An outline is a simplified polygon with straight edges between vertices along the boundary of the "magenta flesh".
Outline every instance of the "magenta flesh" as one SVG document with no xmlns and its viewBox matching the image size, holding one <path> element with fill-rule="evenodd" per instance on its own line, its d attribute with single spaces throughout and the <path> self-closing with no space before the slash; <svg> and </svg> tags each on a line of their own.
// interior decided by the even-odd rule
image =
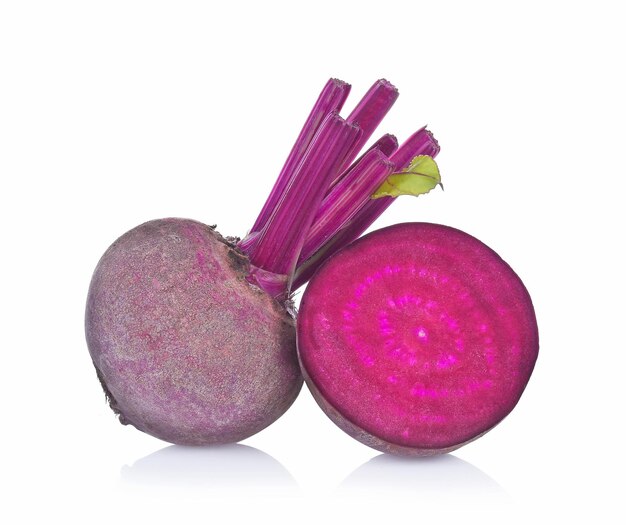
<svg viewBox="0 0 626 525">
<path fill-rule="evenodd" d="M 260 289 L 248 283 L 249 263 L 247 258 L 213 229 L 198 222 L 182 219 L 163 219 L 145 223 L 124 234 L 104 254 L 95 271 L 89 290 L 86 315 L 86 333 L 89 351 L 112 408 L 118 413 L 122 422 L 172 443 L 190 445 L 235 442 L 251 436 L 277 419 L 294 401 L 301 387 L 302 380 L 295 352 L 294 320 L 282 304 Z"/>
<path fill-rule="evenodd" d="M 538 331 L 531 299 L 519 277 L 495 252 L 474 237 L 450 227 L 423 223 L 405 223 L 378 230 L 356 241 L 329 259 L 314 275 L 302 298 L 297 327 L 299 357 L 307 383 L 319 404 L 340 427 L 361 442 L 385 452 L 421 456 L 449 452 L 478 437 L 498 424 L 516 405 L 531 375 L 538 352 Z"/>
</svg>

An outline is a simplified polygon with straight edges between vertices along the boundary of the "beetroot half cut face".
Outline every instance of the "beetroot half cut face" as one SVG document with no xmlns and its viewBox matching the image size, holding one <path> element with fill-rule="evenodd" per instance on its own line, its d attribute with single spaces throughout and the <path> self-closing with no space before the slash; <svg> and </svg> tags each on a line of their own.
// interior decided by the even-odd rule
<svg viewBox="0 0 626 525">
<path fill-rule="evenodd" d="M 356 439 L 378 450 L 397 454 L 423 456 L 449 452 L 479 437 L 500 422 L 516 405 L 531 375 L 538 353 L 538 330 L 531 299 L 519 277 L 494 251 L 475 238 L 454 228 L 426 223 L 405 223 L 378 230 L 356 241 L 332 257 L 317 271 L 303 295 L 298 320 L 298 352 L 307 383 L 318 403 L 337 425 Z"/>
</svg>

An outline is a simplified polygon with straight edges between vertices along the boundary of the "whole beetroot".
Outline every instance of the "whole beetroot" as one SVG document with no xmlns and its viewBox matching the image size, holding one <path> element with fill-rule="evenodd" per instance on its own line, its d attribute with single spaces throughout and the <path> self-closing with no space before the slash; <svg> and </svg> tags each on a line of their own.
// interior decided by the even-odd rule
<svg viewBox="0 0 626 525">
<path fill-rule="evenodd" d="M 120 421 L 172 443 L 194 445 L 239 441 L 261 430 L 280 416 L 296 398 L 302 382 L 295 353 L 294 320 L 287 310 L 266 293 L 246 280 L 249 270 L 248 258 L 211 228 L 195 221 L 180 219 L 163 219 L 145 223 L 124 234 L 103 255 L 94 273 L 88 296 L 86 316 L 86 335 L 91 356 L 112 408 L 120 415 Z"/>
<path fill-rule="evenodd" d="M 273 422 L 291 405 L 301 388 L 302 379 L 297 360 L 291 291 L 302 285 L 326 258 L 362 233 L 392 200 L 370 202 L 371 193 L 392 171 L 405 168 L 412 157 L 421 154 L 436 155 L 439 149 L 431 134 L 422 128 L 399 147 L 393 136 L 385 135 L 360 158 L 352 162 L 397 97 L 397 91 L 388 81 L 377 81 L 346 120 L 337 115 L 349 92 L 350 85 L 331 78 L 320 95 L 264 207 L 245 239 L 223 238 L 212 228 L 187 219 L 160 219 L 140 225 L 119 238 L 100 259 L 89 289 L 86 317 L 86 337 L 91 357 L 112 409 L 119 415 L 121 422 L 173 443 L 193 445 L 235 442 L 252 435 Z"/>
</svg>

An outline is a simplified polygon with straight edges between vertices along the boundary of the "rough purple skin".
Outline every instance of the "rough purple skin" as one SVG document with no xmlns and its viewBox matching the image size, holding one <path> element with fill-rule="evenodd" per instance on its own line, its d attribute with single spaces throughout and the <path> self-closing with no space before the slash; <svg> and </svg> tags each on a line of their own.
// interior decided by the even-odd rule
<svg viewBox="0 0 626 525">
<path fill-rule="evenodd" d="M 295 399 L 303 383 L 295 351 L 295 321 L 283 305 L 246 280 L 249 270 L 248 258 L 212 228 L 191 220 L 170 218 L 148 222 L 131 230 L 115 241 L 102 257 L 93 276 L 88 295 L 86 314 L 86 337 L 92 359 L 111 406 L 122 422 L 161 439 L 177 444 L 194 445 L 235 442 L 246 438 L 265 428 L 283 414 Z"/>
<path fill-rule="evenodd" d="M 369 234 L 342 249 L 324 263 L 309 282 L 300 306 L 297 331 L 299 356 L 306 382 L 319 405 L 340 428 L 356 439 L 378 450 L 401 455 L 426 456 L 449 452 L 481 436 L 500 422 L 516 405 L 531 375 L 538 353 L 538 329 L 531 298 L 519 277 L 496 253 L 477 239 L 457 229 L 428 223 L 406 223 L 385 228 Z"/>
</svg>

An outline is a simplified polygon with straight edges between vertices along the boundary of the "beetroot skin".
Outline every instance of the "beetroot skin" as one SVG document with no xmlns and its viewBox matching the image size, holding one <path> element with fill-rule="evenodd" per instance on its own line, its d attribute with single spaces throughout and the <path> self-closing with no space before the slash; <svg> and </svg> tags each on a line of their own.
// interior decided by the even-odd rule
<svg viewBox="0 0 626 525">
<path fill-rule="evenodd" d="M 538 331 L 531 299 L 519 277 L 494 251 L 470 235 L 446 226 L 421 223 L 406 223 L 379 230 L 356 241 L 328 260 L 312 278 L 303 296 L 298 319 L 298 350 L 306 381 L 318 403 L 335 423 L 359 441 L 384 452 L 421 456 L 449 452 L 484 434 L 502 420 L 516 405 L 531 375 L 538 353 Z"/>
<path fill-rule="evenodd" d="M 169 442 L 188 445 L 234 442 L 251 436 L 277 419 L 294 401 L 301 387 L 302 381 L 295 351 L 295 321 L 282 304 L 246 280 L 249 273 L 248 258 L 211 228 L 195 221 L 182 219 L 162 219 L 145 223 L 124 234 L 103 255 L 94 273 L 88 295 L 86 315 L 86 334 L 89 351 L 112 408 L 119 414 L 120 421 Z"/>
</svg>

